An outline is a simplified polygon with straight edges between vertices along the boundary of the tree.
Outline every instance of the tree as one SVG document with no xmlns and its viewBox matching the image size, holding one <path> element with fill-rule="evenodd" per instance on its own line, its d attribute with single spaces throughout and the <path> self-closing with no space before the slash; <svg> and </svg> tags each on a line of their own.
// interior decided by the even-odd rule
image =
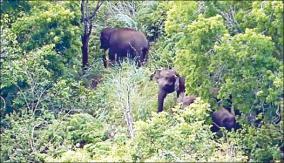
<svg viewBox="0 0 284 163">
<path fill-rule="evenodd" d="M 187 80 L 186 84 L 187 90 L 190 94 L 195 94 L 210 101 L 212 105 L 216 105 L 216 101 L 211 98 L 210 88 L 215 87 L 220 88 L 218 98 L 224 100 L 232 96 L 232 106 L 247 114 L 261 110 L 265 114 L 264 119 L 275 122 L 274 120 L 279 109 L 281 101 L 283 101 L 282 94 L 278 91 L 279 87 L 283 91 L 283 87 L 277 84 L 278 80 L 284 77 L 279 75 L 282 71 L 281 62 L 281 53 L 283 45 L 283 24 L 280 23 L 283 16 L 283 8 L 280 2 L 229 3 L 225 2 L 211 3 L 198 3 L 194 2 L 186 3 L 180 2 L 178 3 L 173 3 L 167 13 L 167 18 L 165 22 L 165 29 L 167 37 L 171 39 L 178 38 L 173 47 L 170 51 L 175 51 L 175 67 Z"/>
<path fill-rule="evenodd" d="M 89 43 L 90 37 L 92 30 L 92 24 L 94 19 L 95 19 L 100 8 L 103 3 L 101 0 L 97 1 L 96 6 L 93 10 L 94 11 L 90 11 L 92 10 L 88 0 L 82 0 L 81 3 L 81 14 L 82 14 L 81 18 L 81 22 L 83 25 L 83 32 L 81 36 L 82 46 L 81 45 L 82 55 L 82 66 L 83 70 L 87 68 L 88 66 L 89 48 Z"/>
</svg>

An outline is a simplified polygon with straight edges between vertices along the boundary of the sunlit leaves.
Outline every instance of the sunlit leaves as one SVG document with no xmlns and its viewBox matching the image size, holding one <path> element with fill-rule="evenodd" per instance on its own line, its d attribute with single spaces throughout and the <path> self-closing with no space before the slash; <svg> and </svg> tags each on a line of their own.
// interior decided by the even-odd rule
<svg viewBox="0 0 284 163">
<path fill-rule="evenodd" d="M 177 1 L 175 2 L 171 2 L 167 5 L 171 6 L 169 7 L 169 11 L 167 13 L 167 18 L 165 22 L 165 30 L 167 34 L 170 34 L 180 32 L 184 30 L 186 28 L 187 24 L 194 20 L 198 14 L 197 11 L 197 2 L 191 1 Z"/>
<path fill-rule="evenodd" d="M 273 81 L 275 79 L 274 75 L 279 69 L 280 61 L 273 57 L 274 44 L 271 40 L 271 38 L 254 32 L 251 30 L 246 30 L 246 33 L 242 34 L 238 34 L 230 38 L 228 37 L 221 41 L 225 42 L 215 46 L 214 49 L 216 53 L 210 65 L 216 68 L 211 72 L 215 72 L 220 66 L 224 66 L 223 78 L 223 82 L 221 91 L 220 98 L 224 98 L 228 95 L 227 93 L 223 94 L 225 92 L 230 92 L 233 96 L 236 104 L 244 111 L 248 111 L 247 108 L 254 108 L 254 105 L 257 105 L 254 100 L 259 98 L 261 100 L 269 102 L 276 101 L 276 96 L 274 95 L 274 100 L 272 100 L 268 92 L 270 92 Z M 266 97 L 270 97 L 270 100 L 266 99 Z"/>
<path fill-rule="evenodd" d="M 204 18 L 201 14 L 196 20 L 189 24 L 185 32 L 185 34 L 176 45 L 177 51 L 175 64 L 179 72 L 186 77 L 187 81 L 187 90 L 192 93 L 196 93 L 203 96 L 203 97 L 208 96 L 208 91 L 210 87 L 211 83 L 209 77 L 208 66 L 210 65 L 213 47 L 227 31 L 220 16 Z"/>
<path fill-rule="evenodd" d="M 137 134 L 133 143 L 133 152 L 132 156 L 135 161 L 171 161 L 175 162 L 180 161 L 206 161 L 219 160 L 228 161 L 233 159 L 236 160 L 245 160 L 247 159 L 244 154 L 233 140 L 232 138 L 228 138 L 231 143 L 227 142 L 228 140 L 214 140 L 213 135 L 205 121 L 209 116 L 209 105 L 198 98 L 194 104 L 184 109 L 179 109 L 173 114 L 167 112 L 163 112 L 159 114 L 152 114 L 151 120 L 145 121 L 139 121 L 135 123 L 137 130 Z M 229 152 L 229 148 L 233 148 L 235 145 L 235 150 L 231 153 Z"/>
<path fill-rule="evenodd" d="M 78 47 L 79 41 L 79 35 L 81 31 L 79 24 L 79 18 L 77 14 L 76 14 L 68 8 L 68 3 L 74 3 L 76 2 L 53 3 L 46 2 L 44 3 L 35 5 L 34 3 L 30 14 L 18 19 L 12 26 L 12 31 L 17 35 L 17 39 L 21 46 L 25 50 L 31 50 L 42 46 L 51 43 L 55 43 L 55 51 L 66 54 L 69 51 L 68 48 L 73 49 L 72 44 Z M 71 39 L 71 37 L 77 37 L 77 39 Z"/>
</svg>

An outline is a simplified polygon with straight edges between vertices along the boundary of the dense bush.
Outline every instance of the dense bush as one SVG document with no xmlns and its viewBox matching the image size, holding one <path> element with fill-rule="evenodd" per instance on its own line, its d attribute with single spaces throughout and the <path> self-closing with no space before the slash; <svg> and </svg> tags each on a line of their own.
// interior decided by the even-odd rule
<svg viewBox="0 0 284 163">
<path fill-rule="evenodd" d="M 243 3 L 218 2 L 214 3 L 190 2 L 187 3 L 181 2 L 179 3 L 173 3 L 167 14 L 165 29 L 169 38 L 179 38 L 177 42 L 173 45 L 175 53 L 175 66 L 181 74 L 185 76 L 187 80 L 187 91 L 193 94 L 197 94 L 207 100 L 211 98 L 210 89 L 215 86 L 221 89 L 218 98 L 225 99 L 233 96 L 233 106 L 244 113 L 255 112 L 260 110 L 264 110 L 267 119 L 273 119 L 280 104 L 283 99 L 282 94 L 278 90 L 283 90 L 283 86 L 275 85 L 281 76 L 278 74 L 283 72 L 278 53 L 283 45 L 281 41 L 275 39 L 275 35 L 282 33 L 278 38 L 283 37 L 283 30 L 274 25 L 270 26 L 265 23 L 270 16 L 270 23 L 281 21 L 278 12 L 281 8 L 278 2 L 262 2 L 248 3 L 252 8 L 245 7 Z M 247 19 L 241 19 L 240 15 L 244 14 L 244 12 L 248 12 Z M 255 20 L 255 17 L 259 17 L 259 21 L 248 21 L 250 16 Z M 232 32 L 233 29 L 240 29 L 236 32 Z M 266 12 L 260 13 L 261 9 Z M 186 16 L 187 12 L 190 16 Z M 177 27 L 177 24 L 182 25 Z M 185 7 L 187 5 L 192 7 Z"/>
<path fill-rule="evenodd" d="M 1 96 L 7 101 L 4 112 L 11 112 L 20 108 L 24 104 L 29 108 L 36 109 L 32 106 L 28 106 L 33 99 L 33 103 L 37 103 L 38 98 L 45 94 L 48 89 L 60 78 L 71 77 L 76 74 L 80 65 L 78 65 L 80 42 L 79 38 L 81 30 L 80 31 L 78 3 L 73 2 L 43 3 L 31 2 L 27 4 L 23 3 L 19 10 L 29 8 L 26 12 L 22 11 L 22 15 L 17 18 L 13 17 L 13 13 L 17 14 L 17 10 L 8 10 L 8 7 L 2 11 L 5 19 L 3 32 L 0 37 L 5 39 L 0 45 L 6 48 L 1 49 L 1 74 L 3 74 L 3 78 L 1 78 Z M 4 113 L 1 110 L 1 115 Z"/>
<path fill-rule="evenodd" d="M 199 99 L 194 104 L 183 110 L 177 107 L 172 109 L 173 113 L 164 112 L 160 114 L 156 114 L 149 120 L 145 122 L 141 121 L 136 122 L 137 124 L 137 136 L 134 142 L 133 158 L 137 161 L 169 161 L 173 162 L 184 161 L 233 161 L 243 161 L 247 159 L 235 140 L 229 138 L 226 140 L 224 139 L 214 140 L 214 136 L 211 132 L 208 123 L 210 121 L 209 114 L 210 109 L 208 104 Z M 231 148 L 233 148 L 232 154 L 230 152 Z"/>
<path fill-rule="evenodd" d="M 77 50 L 80 45 L 80 41 L 79 38 L 75 39 L 70 39 L 78 37 L 81 31 L 79 22 L 80 20 L 79 7 L 78 3 L 72 2 L 63 2 L 59 3 L 41 3 L 43 4 L 35 3 L 31 3 L 32 5 L 31 13 L 19 19 L 13 24 L 11 29 L 13 33 L 17 34 L 17 40 L 21 47 L 25 50 L 29 51 L 35 49 L 44 45 L 53 43 L 55 45 L 54 49 L 59 53 L 60 53 L 66 57 L 62 58 L 67 61 L 73 61 L 75 60 L 70 60 L 73 55 L 81 52 Z"/>
<path fill-rule="evenodd" d="M 40 159 L 37 154 L 43 149 L 38 133 L 51 121 L 54 119 L 53 115 L 47 112 L 43 114 L 39 117 L 34 115 L 31 111 L 22 110 L 19 114 L 11 114 L 10 116 L 6 116 L 6 118 L 8 129 L 3 130 L 3 127 L 1 130 L 1 159 L 0 157 L 1 162 L 24 162 L 28 161 L 32 162 L 37 161 Z"/>
<path fill-rule="evenodd" d="M 132 111 L 135 120 L 146 120 L 149 116 L 152 111 L 156 111 L 157 105 L 157 97 L 158 87 L 155 81 L 150 81 L 150 76 L 154 71 L 147 68 L 138 68 L 131 62 L 125 62 L 120 67 L 116 67 L 109 71 L 104 74 L 103 79 L 104 80 L 96 89 L 96 107 L 91 110 L 92 114 L 105 115 L 104 119 L 107 121 L 115 121 L 115 123 L 123 124 L 123 111 L 126 107 L 130 107 Z M 174 95 L 169 95 L 166 101 L 166 108 L 173 106 Z M 89 76 L 90 75 L 94 72 L 90 72 Z M 108 98 L 101 98 L 106 97 Z"/>
</svg>

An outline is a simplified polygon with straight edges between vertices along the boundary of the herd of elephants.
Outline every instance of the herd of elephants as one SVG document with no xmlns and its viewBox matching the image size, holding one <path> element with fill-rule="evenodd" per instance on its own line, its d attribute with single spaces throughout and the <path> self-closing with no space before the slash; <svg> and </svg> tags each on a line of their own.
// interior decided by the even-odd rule
<svg viewBox="0 0 284 163">
<path fill-rule="evenodd" d="M 137 66 L 142 66 L 146 63 L 148 59 L 149 43 L 144 33 L 135 30 L 130 28 L 104 28 L 101 33 L 100 38 L 101 46 L 99 47 L 106 52 L 108 49 L 108 58 L 104 54 L 104 66 L 107 67 L 111 64 L 119 63 L 125 58 L 129 58 L 134 60 Z M 181 76 L 173 69 L 169 69 L 163 69 L 157 70 L 150 76 L 151 80 L 155 80 L 159 86 L 158 101 L 158 112 L 162 112 L 163 110 L 164 99 L 166 98 L 167 94 L 175 92 L 177 93 L 177 102 L 182 104 L 182 107 L 188 106 L 194 102 L 197 96 L 185 96 L 185 79 Z M 237 129 L 241 127 L 236 122 L 235 114 L 231 113 L 231 107 L 223 107 L 217 111 L 211 113 L 212 123 L 211 131 L 216 132 L 220 130 L 220 127 L 224 127 L 228 130 Z M 218 92 L 218 88 L 213 91 Z"/>
</svg>

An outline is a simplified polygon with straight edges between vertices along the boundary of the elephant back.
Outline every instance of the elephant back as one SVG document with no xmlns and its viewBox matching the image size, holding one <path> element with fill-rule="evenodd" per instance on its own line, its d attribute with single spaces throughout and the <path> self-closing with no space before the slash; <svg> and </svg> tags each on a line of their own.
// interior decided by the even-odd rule
<svg viewBox="0 0 284 163">
<path fill-rule="evenodd" d="M 110 38 L 110 45 L 113 46 L 113 45 L 130 44 L 137 50 L 137 48 L 144 47 L 148 48 L 148 41 L 146 37 L 143 32 L 132 30 L 134 29 L 126 28 L 120 28 L 122 29 L 118 29 L 113 32 Z"/>
</svg>

